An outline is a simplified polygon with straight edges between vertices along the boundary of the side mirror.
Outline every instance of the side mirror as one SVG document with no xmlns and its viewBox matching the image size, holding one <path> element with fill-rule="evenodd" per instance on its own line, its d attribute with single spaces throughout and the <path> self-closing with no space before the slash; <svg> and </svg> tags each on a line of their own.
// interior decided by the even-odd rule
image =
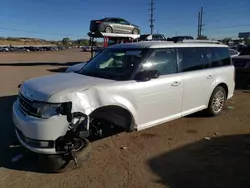
<svg viewBox="0 0 250 188">
<path fill-rule="evenodd" d="M 148 81 L 152 79 L 160 77 L 159 76 L 159 72 L 156 70 L 146 70 L 141 72 L 140 72 L 135 76 L 135 80 L 142 81 Z"/>
</svg>

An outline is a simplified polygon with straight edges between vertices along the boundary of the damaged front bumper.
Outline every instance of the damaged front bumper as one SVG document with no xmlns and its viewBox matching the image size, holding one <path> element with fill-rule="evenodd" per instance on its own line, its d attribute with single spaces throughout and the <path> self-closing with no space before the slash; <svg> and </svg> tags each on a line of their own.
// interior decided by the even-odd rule
<svg viewBox="0 0 250 188">
<path fill-rule="evenodd" d="M 67 116 L 63 115 L 54 116 L 48 119 L 43 119 L 27 115 L 20 109 L 17 100 L 13 105 L 12 114 L 12 118 L 16 128 L 16 134 L 19 140 L 23 146 L 32 151 L 36 153 L 47 154 L 58 154 L 63 152 L 57 151 L 55 142 L 58 138 L 63 136 L 67 133 L 69 124 L 67 120 Z"/>
</svg>

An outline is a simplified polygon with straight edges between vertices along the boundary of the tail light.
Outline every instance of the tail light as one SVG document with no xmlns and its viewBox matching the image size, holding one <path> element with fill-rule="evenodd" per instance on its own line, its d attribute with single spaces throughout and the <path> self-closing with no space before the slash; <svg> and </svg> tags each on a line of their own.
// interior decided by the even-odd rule
<svg viewBox="0 0 250 188">
<path fill-rule="evenodd" d="M 97 24 L 101 24 L 103 22 L 101 21 L 96 21 Z"/>
</svg>

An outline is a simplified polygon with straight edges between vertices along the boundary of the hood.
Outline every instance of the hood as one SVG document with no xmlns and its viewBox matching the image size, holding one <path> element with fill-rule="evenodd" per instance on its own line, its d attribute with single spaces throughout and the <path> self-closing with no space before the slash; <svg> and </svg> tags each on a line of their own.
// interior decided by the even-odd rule
<svg viewBox="0 0 250 188">
<path fill-rule="evenodd" d="M 47 76 L 42 77 L 34 78 L 23 83 L 21 87 L 21 93 L 25 96 L 31 99 L 39 101 L 47 101 L 51 95 L 58 93 L 65 90 L 70 90 L 74 89 L 78 90 L 87 89 L 92 86 L 95 86 L 101 84 L 105 84 L 111 82 L 113 82 L 113 80 L 104 79 L 93 77 L 86 76 L 75 73 L 62 73 L 58 74 Z"/>
</svg>

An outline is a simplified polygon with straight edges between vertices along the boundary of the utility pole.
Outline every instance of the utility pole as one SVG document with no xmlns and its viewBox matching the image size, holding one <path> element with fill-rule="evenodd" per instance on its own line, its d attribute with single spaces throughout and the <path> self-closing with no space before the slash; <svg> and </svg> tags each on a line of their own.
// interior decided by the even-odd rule
<svg viewBox="0 0 250 188">
<path fill-rule="evenodd" d="M 199 10 L 198 15 L 198 22 L 197 35 L 197 39 L 201 38 L 200 37 L 200 14 L 201 12 Z"/>
<path fill-rule="evenodd" d="M 204 27 L 203 20 L 203 7 L 201 7 L 201 9 L 198 13 L 198 25 L 197 38 L 199 39 L 202 35 L 203 25 Z"/>
<path fill-rule="evenodd" d="M 150 21 L 149 19 L 150 22 L 151 34 L 153 34 L 154 28 L 154 20 L 155 22 L 154 15 L 154 0 L 151 0 L 150 5 L 150 10 L 149 8 L 150 12 Z"/>
<path fill-rule="evenodd" d="M 202 36 L 203 26 L 204 26 L 203 23 L 203 7 L 201 7 L 200 16 L 200 38 Z"/>
</svg>

